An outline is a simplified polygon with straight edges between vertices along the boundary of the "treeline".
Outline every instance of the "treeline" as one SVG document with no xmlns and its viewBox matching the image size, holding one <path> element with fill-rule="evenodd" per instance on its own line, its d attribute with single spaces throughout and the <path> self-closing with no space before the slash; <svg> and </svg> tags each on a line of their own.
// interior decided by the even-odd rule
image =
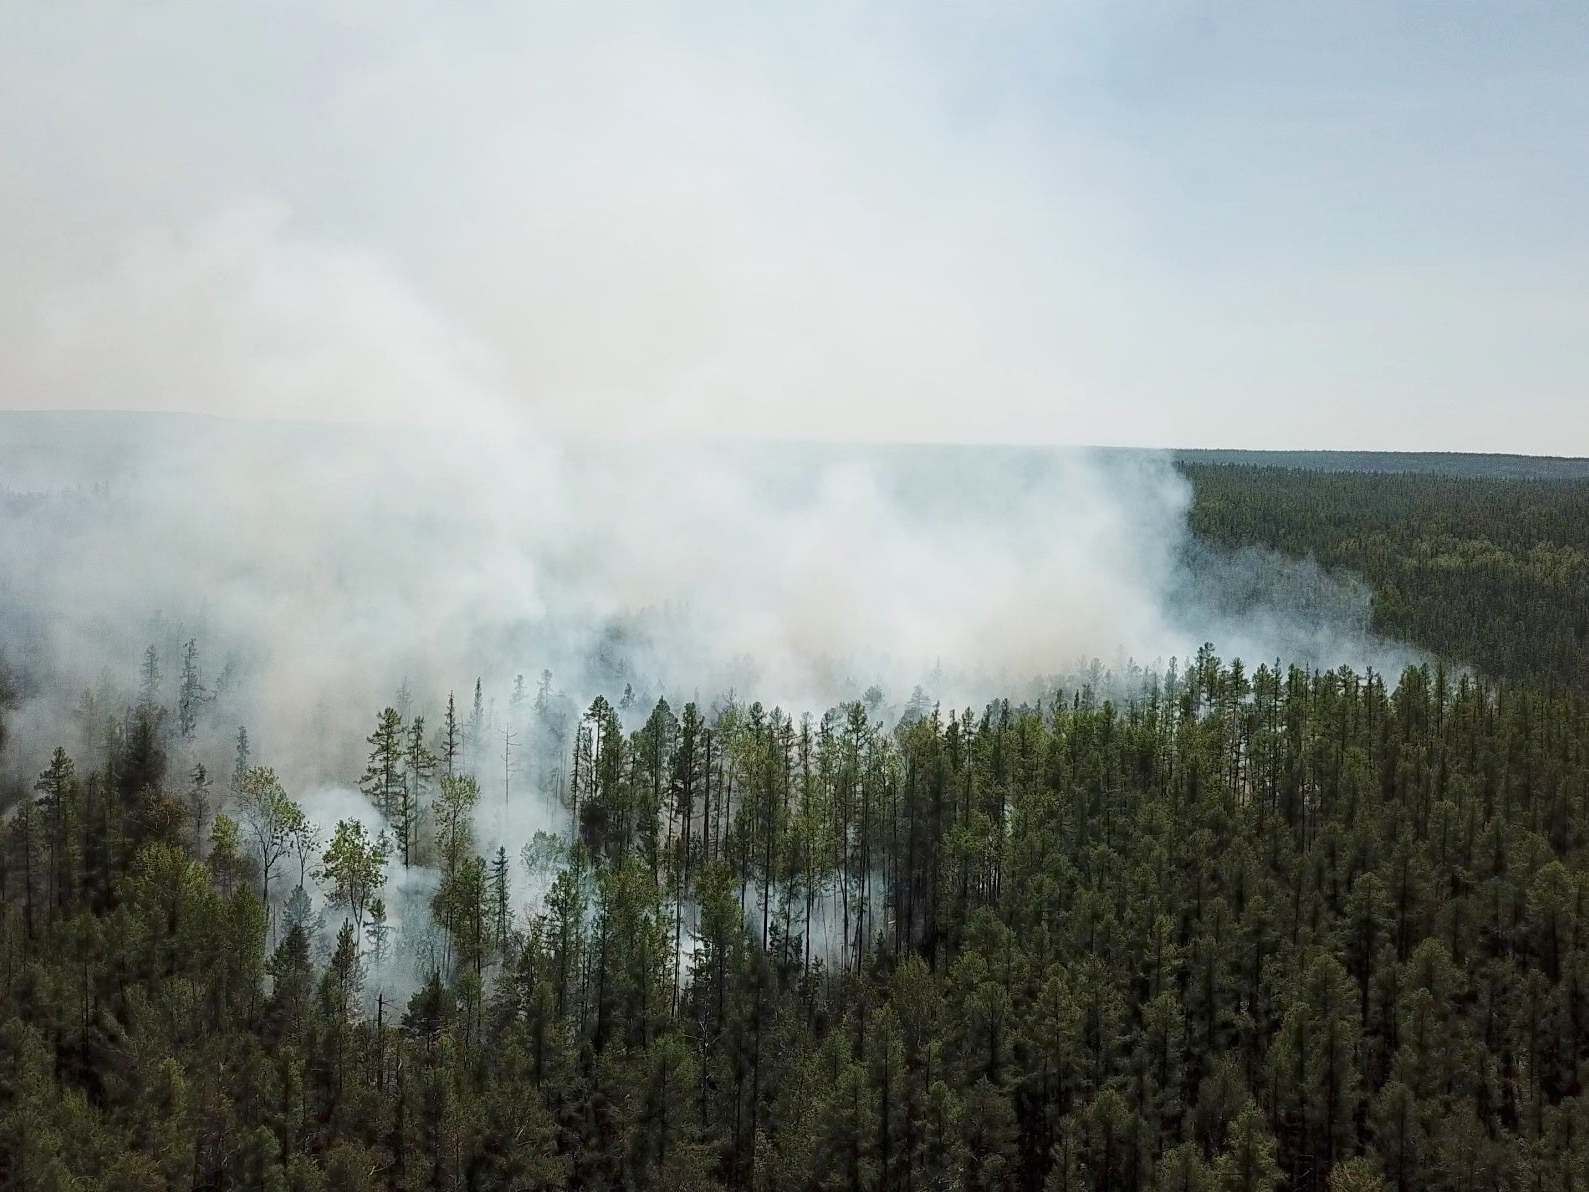
<svg viewBox="0 0 1589 1192">
<path fill-rule="evenodd" d="M 275 774 L 251 758 L 220 791 L 206 832 L 201 776 L 170 774 L 163 718 L 134 708 L 95 757 L 57 752 L 6 824 L 0 936 L 0 1186 L 23 1188 L 992 1188 L 1204 1192 L 1574 1188 L 1589 1165 L 1589 868 L 1589 707 L 1580 698 L 1410 669 L 1392 689 L 1377 673 L 1248 670 L 1203 651 L 1192 665 L 1126 691 L 1059 691 L 1039 703 L 950 712 L 920 704 L 893 726 L 862 702 L 801 719 L 755 703 L 622 710 L 599 698 L 574 722 L 548 813 L 565 826 L 511 858 L 475 844 L 481 786 L 438 753 L 407 847 L 437 867 L 430 902 L 444 945 L 421 957 L 418 990 L 394 1006 L 372 912 L 402 846 L 344 821 L 298 851 L 307 826 Z M 391 722 L 383 712 L 372 735 L 366 789 L 375 803 L 400 798 Z"/>
<path fill-rule="evenodd" d="M 1262 546 L 1361 574 L 1373 589 L 1373 628 L 1387 637 L 1408 641 L 1438 656 L 1459 659 L 1497 677 L 1589 689 L 1589 480 L 1488 479 L 1430 474 L 1378 474 L 1183 462 L 1180 466 L 1194 486 L 1190 526 L 1200 538 L 1221 546 Z"/>
<path fill-rule="evenodd" d="M 1226 464 L 1332 472 L 1373 473 L 1423 473 L 1474 479 L 1546 480 L 1589 480 L 1589 458 L 1495 453 L 1319 450 L 1177 449 L 1171 453 L 1176 462 L 1195 465 Z"/>
</svg>

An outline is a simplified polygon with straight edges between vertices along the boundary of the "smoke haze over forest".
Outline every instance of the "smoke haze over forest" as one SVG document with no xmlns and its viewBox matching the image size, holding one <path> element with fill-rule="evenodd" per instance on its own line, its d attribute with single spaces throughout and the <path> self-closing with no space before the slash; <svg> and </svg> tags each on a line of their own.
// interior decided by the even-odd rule
<svg viewBox="0 0 1589 1192">
<path fill-rule="evenodd" d="M 1589 1168 L 1589 615 L 1589 5 L 1562 3 L 826 0 L 803 4 L 164 0 L 130 5 L 14 0 L 0 10 L 0 1188 L 31 1192 L 466 1192 L 1009 1189 L 1021 1192 L 1517 1192 L 1583 1188 Z"/>
<path fill-rule="evenodd" d="M 1410 655 L 1367 634 L 1367 589 L 1261 553 L 1223 554 L 1191 543 L 1185 523 L 1189 486 L 1159 453 L 666 442 L 660 445 L 560 444 L 522 423 L 452 403 L 456 426 L 423 430 L 142 416 L 20 415 L 0 418 L 0 456 L 12 506 L 0 542 L 6 579 L 0 589 L 10 664 L 25 675 L 39 715 L 58 720 L 96 683 L 130 699 L 145 646 L 155 644 L 169 688 L 185 641 L 197 639 L 210 683 L 225 673 L 217 730 L 251 724 L 259 745 L 312 781 L 353 773 L 366 723 L 404 682 L 431 720 L 449 689 L 465 700 L 479 675 L 489 698 L 504 705 L 516 674 L 533 683 L 544 668 L 580 707 L 596 694 L 715 700 L 734 690 L 801 709 L 826 707 L 876 686 L 897 709 L 914 691 L 955 706 L 1085 670 L 1095 659 L 1112 669 L 1185 659 L 1207 639 L 1228 656 L 1395 668 Z"/>
<path fill-rule="evenodd" d="M 200 693 L 192 734 L 170 739 L 179 773 L 201 761 L 213 775 L 230 772 L 238 728 L 247 728 L 252 758 L 278 770 L 313 823 L 362 822 L 373 838 L 392 827 L 357 788 L 375 715 L 389 703 L 438 734 L 449 694 L 470 723 L 463 763 L 483 787 L 475 828 L 482 848 L 519 859 L 538 833 L 572 838 L 563 797 L 572 727 L 597 695 L 617 705 L 629 729 L 639 728 L 658 698 L 721 709 L 737 697 L 811 714 L 861 699 L 884 726 L 942 703 L 947 712 L 1007 695 L 1043 699 L 1088 682 L 1117 697 L 1137 698 L 1175 656 L 1185 665 L 1204 641 L 1251 661 L 1370 666 L 1394 674 L 1414 652 L 1370 635 L 1366 587 L 1264 551 L 1222 552 L 1194 541 L 1185 525 L 1190 488 L 1165 453 L 707 442 L 570 443 L 538 434 L 511 406 L 451 402 L 449 425 L 425 428 L 201 418 L 181 415 L 1 415 L 0 657 L 20 695 L 3 764 L 7 786 L 25 790 L 63 736 L 76 754 L 93 757 L 96 721 L 153 701 L 174 725 L 187 643 L 196 643 Z M 394 866 L 384 890 L 395 947 L 371 985 L 406 998 L 445 944 L 428 911 L 439 877 L 433 868 Z M 821 951 L 838 948 L 837 910 L 821 903 Z M 541 870 L 531 867 L 528 905 L 538 905 Z M 160 675 L 151 688 L 144 666 L 150 648 Z"/>
<path fill-rule="evenodd" d="M 426 707 L 481 674 L 495 697 L 545 667 L 575 701 L 617 681 L 711 699 L 733 687 L 806 708 L 879 686 L 900 705 L 917 685 L 955 703 L 1083 664 L 1162 661 L 1212 639 L 1227 656 L 1397 663 L 1406 653 L 1365 639 L 1367 589 L 1261 554 L 1217 557 L 1186 536 L 1187 485 L 1162 455 L 820 446 L 848 441 L 1537 447 L 1574 426 L 1576 339 L 1560 300 L 1583 244 L 1560 154 L 1538 152 L 1476 179 L 1467 165 L 1476 146 L 1545 142 L 1583 110 L 1570 79 L 1583 21 L 1542 8 L 1498 29 L 1463 11 L 1445 17 L 1437 54 L 1377 5 L 1343 5 L 1315 17 L 1108 6 L 1047 13 L 1015 7 L 969 24 L 957 11 L 820 6 L 789 22 L 668 8 L 624 24 L 599 11 L 287 6 L 267 16 L 178 3 L 116 15 L 68 4 L 6 14 L 2 249 L 15 281 L 0 298 L 0 404 L 17 409 L 187 412 L 243 419 L 7 420 L 0 484 L 14 492 L 100 486 L 98 497 L 30 506 L 6 524 L 4 592 L 16 655 L 48 708 L 70 701 L 105 670 L 126 687 L 149 638 L 200 639 L 208 666 L 237 676 L 232 715 L 292 741 L 345 738 L 406 679 Z M 1373 209 L 1327 201 L 1346 183 L 1314 176 L 1325 159 L 1352 179 L 1391 182 Z M 1482 214 L 1516 187 L 1532 196 L 1528 217 L 1498 230 Z M 1354 70 L 1379 79 L 1380 116 L 1355 107 Z M 1469 298 L 1498 276 L 1510 286 L 1504 310 Z M 1509 105 L 1488 105 L 1473 80 L 1505 79 Z M 1512 397 L 1503 413 L 1488 397 L 1499 373 Z"/>
</svg>

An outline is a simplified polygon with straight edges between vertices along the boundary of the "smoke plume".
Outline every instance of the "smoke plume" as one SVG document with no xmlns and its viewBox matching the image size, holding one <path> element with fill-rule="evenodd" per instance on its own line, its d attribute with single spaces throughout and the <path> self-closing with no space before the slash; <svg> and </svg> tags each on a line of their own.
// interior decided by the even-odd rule
<svg viewBox="0 0 1589 1192">
<path fill-rule="evenodd" d="M 1268 556 L 1215 554 L 1188 538 L 1189 486 L 1163 452 L 711 440 L 611 434 L 570 441 L 545 427 L 476 346 L 377 260 L 292 235 L 278 211 L 246 207 L 179 236 L 140 237 L 97 285 L 53 296 L 29 367 L 52 391 L 90 402 L 96 392 L 156 396 L 173 385 L 207 408 L 318 404 L 321 419 L 72 413 L 0 415 L 0 657 L 19 695 L 1 768 L 15 798 L 56 743 L 74 746 L 85 691 L 102 711 L 146 695 L 174 707 L 186 644 L 194 643 L 203 704 L 193 735 L 178 751 L 225 774 L 239 726 L 315 817 L 348 815 L 376 712 L 390 702 L 436 726 L 449 692 L 469 715 L 479 680 L 482 731 L 469 765 L 481 776 L 480 844 L 517 856 L 536 832 L 564 832 L 567 818 L 543 794 L 555 781 L 555 743 L 534 739 L 521 698 L 550 672 L 550 692 L 566 720 L 602 693 L 637 721 L 658 696 L 719 707 L 735 695 L 802 713 L 865 697 L 880 720 L 927 700 L 959 708 L 999 695 L 1043 694 L 1096 661 L 1123 676 L 1213 643 L 1229 657 L 1393 667 L 1408 655 L 1366 632 L 1368 595 L 1351 581 Z M 428 930 L 421 873 L 390 893 L 398 925 L 407 907 L 420 947 Z M 158 675 L 139 673 L 150 646 Z"/>
</svg>

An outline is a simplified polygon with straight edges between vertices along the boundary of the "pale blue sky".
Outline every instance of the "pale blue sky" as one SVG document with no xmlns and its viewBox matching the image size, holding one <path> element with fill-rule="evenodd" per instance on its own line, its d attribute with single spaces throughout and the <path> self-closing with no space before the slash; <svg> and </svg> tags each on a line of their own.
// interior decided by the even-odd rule
<svg viewBox="0 0 1589 1192">
<path fill-rule="evenodd" d="M 423 416 L 488 395 L 577 430 L 1270 447 L 1367 447 L 1589 453 L 1589 6 L 1581 3 L 1158 3 L 654 6 L 643 19 L 603 5 L 9 4 L 0 23 L 0 407 L 159 407 L 254 413 Z"/>
</svg>

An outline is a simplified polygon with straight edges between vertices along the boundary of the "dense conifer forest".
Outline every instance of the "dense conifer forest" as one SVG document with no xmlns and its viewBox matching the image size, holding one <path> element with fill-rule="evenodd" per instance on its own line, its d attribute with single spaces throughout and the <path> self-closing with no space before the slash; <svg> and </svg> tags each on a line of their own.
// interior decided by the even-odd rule
<svg viewBox="0 0 1589 1192">
<path fill-rule="evenodd" d="M 1409 641 L 1437 655 L 1462 660 L 1492 675 L 1589 691 L 1589 475 L 1569 478 L 1584 461 L 1546 460 L 1535 472 L 1524 471 L 1512 457 L 1474 456 L 1460 466 L 1438 456 L 1418 471 L 1397 456 L 1378 456 L 1378 471 L 1355 471 L 1181 461 L 1195 488 L 1190 527 L 1203 540 L 1225 546 L 1263 546 L 1363 576 L 1373 589 L 1373 627 L 1388 637 Z"/>
<path fill-rule="evenodd" d="M 1040 1189 L 1070 1192 L 1323 1192 L 1578 1188 L 1589 1175 L 1589 547 L 1583 482 L 1367 475 L 1192 464 L 1194 530 L 1218 545 L 1270 547 L 1362 573 L 1374 590 L 1377 625 L 1445 659 L 1395 675 L 1221 657 L 1212 645 L 1175 666 L 1057 680 L 1039 696 L 956 708 L 873 693 L 826 710 L 767 707 L 751 692 L 673 703 L 620 688 L 573 709 L 543 680 L 516 688 L 492 730 L 477 686 L 371 701 L 361 794 L 384 826 L 372 834 L 356 816 L 320 824 L 239 725 L 225 773 L 193 760 L 205 682 L 194 643 L 165 682 L 151 647 L 140 693 L 122 707 L 94 699 L 29 746 L 49 756 L 30 788 L 7 792 L 0 869 L 0 1186 L 22 1189 Z M 500 803 L 541 798 L 552 823 L 515 855 L 481 844 Z M 402 945 L 394 924 L 419 912 L 434 928 Z M 0 710 L 17 703 L 16 680 L 0 674 Z"/>
</svg>

